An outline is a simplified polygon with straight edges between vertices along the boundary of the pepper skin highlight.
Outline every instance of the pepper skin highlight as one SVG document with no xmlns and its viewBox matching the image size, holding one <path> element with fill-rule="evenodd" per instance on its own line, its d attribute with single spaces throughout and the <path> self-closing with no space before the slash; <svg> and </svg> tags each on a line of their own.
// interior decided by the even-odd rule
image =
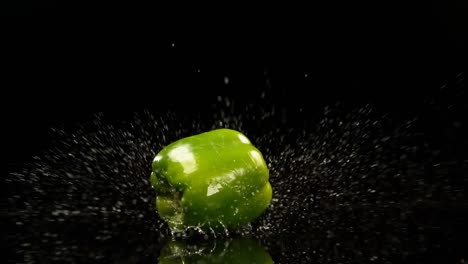
<svg viewBox="0 0 468 264">
<path fill-rule="evenodd" d="M 251 222 L 261 215 L 270 204 L 272 196 L 272 189 L 269 181 L 269 170 L 260 151 L 252 145 L 249 139 L 240 132 L 229 129 L 218 129 L 178 140 L 165 147 L 156 156 L 152 164 L 151 183 L 156 192 L 156 207 L 158 212 L 168 223 L 170 228 L 174 230 L 183 230 L 187 227 L 212 228 L 216 230 L 223 228 L 233 229 L 241 227 Z"/>
</svg>

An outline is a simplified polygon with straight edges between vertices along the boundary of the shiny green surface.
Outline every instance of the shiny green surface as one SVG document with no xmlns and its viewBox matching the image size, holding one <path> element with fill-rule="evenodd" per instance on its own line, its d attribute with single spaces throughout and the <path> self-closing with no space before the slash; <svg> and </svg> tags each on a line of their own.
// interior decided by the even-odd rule
<svg viewBox="0 0 468 264">
<path fill-rule="evenodd" d="M 152 165 L 151 183 L 157 194 L 156 205 L 159 214 L 168 221 L 169 225 L 172 229 L 182 229 L 188 226 L 210 227 L 216 229 L 225 227 L 230 228 L 235 228 L 245 225 L 261 215 L 271 202 L 272 192 L 271 186 L 268 181 L 269 171 L 262 155 L 258 149 L 253 146 L 248 138 L 238 131 L 227 129 L 219 129 L 178 140 L 167 146 L 156 155 Z"/>
<path fill-rule="evenodd" d="M 179 264 L 202 263 L 206 264 L 217 263 L 224 263 L 228 264 L 232 263 L 245 264 L 268 264 L 273 263 L 271 256 L 259 242 L 251 238 L 243 237 L 245 238 L 237 238 L 220 241 L 211 241 L 194 245 L 190 245 L 183 241 L 170 241 L 162 250 L 158 260 L 158 264 Z"/>
</svg>

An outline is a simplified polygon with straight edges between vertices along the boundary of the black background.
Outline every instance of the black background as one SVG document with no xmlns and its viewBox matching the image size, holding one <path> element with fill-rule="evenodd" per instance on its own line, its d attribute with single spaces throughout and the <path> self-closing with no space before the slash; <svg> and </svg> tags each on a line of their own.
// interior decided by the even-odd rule
<svg viewBox="0 0 468 264">
<path fill-rule="evenodd" d="M 219 94 L 226 94 L 245 102 L 256 102 L 262 93 L 266 93 L 268 102 L 292 108 L 320 109 L 339 100 L 350 105 L 375 104 L 404 114 L 409 110 L 416 110 L 430 98 L 438 97 L 442 85 L 459 80 L 466 66 L 467 6 L 463 1 L 428 1 L 423 3 L 404 3 L 374 4 L 362 3 L 289 7 L 273 6 L 199 6 L 191 10 L 188 6 L 178 7 L 158 6 L 124 7 L 118 4 L 106 9 L 121 14 L 126 10 L 128 14 L 117 19 L 104 17 L 107 13 L 101 13 L 100 19 L 67 19 L 68 14 L 89 15 L 102 7 L 68 10 L 48 9 L 26 22 L 6 21 L 3 35 L 6 46 L 3 53 L 2 92 L 2 111 L 5 135 L 3 144 L 8 163 L 21 162 L 43 147 L 47 140 L 47 132 L 50 125 L 72 124 L 89 119 L 92 114 L 102 111 L 119 119 L 145 109 L 157 111 L 211 111 L 209 106 Z M 229 77 L 229 85 L 224 84 L 224 77 Z"/>
<path fill-rule="evenodd" d="M 177 112 L 183 114 L 201 113 L 209 114 L 219 95 L 228 96 L 240 104 L 263 103 L 284 107 L 292 114 L 302 108 L 302 115 L 289 114 L 287 126 L 299 125 L 307 115 L 322 110 L 324 106 L 340 102 L 350 109 L 369 103 L 381 110 L 403 118 L 416 114 L 426 115 L 426 131 L 436 131 L 430 135 L 441 142 L 448 139 L 441 137 L 447 106 L 454 105 L 457 111 L 456 119 L 466 125 L 463 109 L 467 110 L 467 98 L 463 79 L 466 75 L 467 4 L 460 0 L 454 1 L 426 1 L 422 3 L 349 3 L 344 5 L 289 7 L 277 7 L 222 6 L 194 9 L 189 12 L 172 7 L 123 7 L 86 8 L 84 14 L 73 9 L 72 15 L 97 13 L 101 19 L 69 19 L 67 11 L 50 8 L 36 11 L 29 21 L 7 21 L 4 25 L 9 29 L 3 32 L 2 79 L 2 147 L 6 172 L 17 170 L 34 155 L 47 148 L 50 141 L 50 126 L 71 126 L 91 120 L 94 113 L 103 112 L 110 119 L 119 120 L 132 118 L 133 113 L 148 109 L 154 113 Z M 428 110 L 427 103 L 433 101 L 441 104 L 442 110 Z M 449 139 L 466 145 L 466 136 L 459 134 Z M 118 18 L 103 18 L 114 11 Z M 143 21 L 140 17 L 151 18 Z"/>
</svg>

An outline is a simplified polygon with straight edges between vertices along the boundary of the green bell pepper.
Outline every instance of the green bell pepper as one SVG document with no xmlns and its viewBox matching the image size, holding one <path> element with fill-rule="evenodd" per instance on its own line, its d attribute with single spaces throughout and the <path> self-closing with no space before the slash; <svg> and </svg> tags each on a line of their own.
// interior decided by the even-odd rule
<svg viewBox="0 0 468 264">
<path fill-rule="evenodd" d="M 252 238 L 243 237 L 241 238 L 236 238 L 219 241 L 211 240 L 201 244 L 191 245 L 184 241 L 170 241 L 161 251 L 158 261 L 159 264 L 183 264 L 200 263 L 209 264 L 214 263 L 237 264 L 235 263 L 244 264 L 248 263 L 265 264 L 272 264 L 273 261 L 270 255 L 260 243 Z"/>
<path fill-rule="evenodd" d="M 152 164 L 151 183 L 156 192 L 156 207 L 158 212 L 168 223 L 171 230 L 183 230 L 187 227 L 208 228 L 218 230 L 222 228 L 233 229 L 241 227 L 249 223 L 261 215 L 270 204 L 272 196 L 272 189 L 269 181 L 269 170 L 260 151 L 252 145 L 249 139 L 240 132 L 229 129 L 218 129 L 178 140 L 165 147 L 156 156 Z"/>
</svg>

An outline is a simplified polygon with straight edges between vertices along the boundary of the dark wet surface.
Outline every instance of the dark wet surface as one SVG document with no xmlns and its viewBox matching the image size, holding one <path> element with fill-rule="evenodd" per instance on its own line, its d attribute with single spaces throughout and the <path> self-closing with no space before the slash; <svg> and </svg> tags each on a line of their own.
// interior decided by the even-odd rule
<svg viewBox="0 0 468 264">
<path fill-rule="evenodd" d="M 249 227 L 239 232 L 199 235 L 188 239 L 189 248 L 176 254 L 185 256 L 185 261 L 210 260 L 221 259 L 223 246 L 233 251 L 243 251 L 241 246 L 230 247 L 226 239 L 249 237 L 261 245 L 275 263 L 463 263 L 468 251 L 466 242 L 468 211 L 466 180 L 468 162 L 466 125 L 463 114 L 467 104 L 454 104 L 456 87 L 447 92 L 441 91 L 447 98 L 428 100 L 416 111 L 406 114 L 369 104 L 357 107 L 336 103 L 316 112 L 309 108 L 287 110 L 298 112 L 285 114 L 266 98 L 258 98 L 263 104 L 249 104 L 226 97 L 215 97 L 209 108 L 215 111 L 208 113 L 195 112 L 189 115 L 172 112 L 157 114 L 146 111 L 124 120 L 106 119 L 106 115 L 98 115 L 71 128 L 53 128 L 48 148 L 36 155 L 30 163 L 19 166 L 2 182 L 5 186 L 2 215 L 5 225 L 4 238 L 19 262 L 32 263 L 66 262 L 73 263 L 91 262 L 108 263 L 156 263 L 173 238 L 154 208 L 154 193 L 149 184 L 150 162 L 159 149 L 178 138 L 220 127 L 230 127 L 244 132 L 263 153 L 270 169 L 270 179 L 273 189 L 273 200 L 269 209 Z M 218 241 L 217 247 L 207 245 Z"/>
<path fill-rule="evenodd" d="M 336 12 L 335 5 L 323 20 L 305 8 L 292 26 L 265 23 L 259 30 L 267 35 L 259 43 L 249 38 L 230 36 L 225 40 L 197 41 L 202 38 L 155 40 L 154 23 L 104 29 L 94 26 L 82 36 L 69 29 L 48 32 L 42 27 L 32 39 L 9 38 L 12 47 L 4 50 L 13 56 L 2 76 L 9 76 L 22 89 L 12 89 L 2 105 L 2 147 L 6 166 L 2 166 L 0 211 L 3 263 L 155 263 L 172 254 L 171 260 L 228 262 L 222 253 L 228 250 L 233 257 L 246 252 L 243 246 L 252 242 L 264 258 L 278 263 L 465 263 L 468 257 L 468 100 L 463 59 L 466 40 L 461 6 L 432 2 L 411 6 L 405 4 L 381 7 L 389 14 L 365 11 L 364 5 L 356 4 L 356 13 L 345 7 Z M 273 196 L 272 204 L 262 216 L 243 231 L 218 234 L 200 234 L 180 242 L 179 250 L 171 251 L 173 237 L 154 209 L 155 194 L 149 183 L 150 164 L 156 153 L 166 145 L 179 138 L 225 126 L 243 132 L 263 154 L 269 167 Z M 247 238 L 250 242 L 229 242 Z M 26 45 L 37 43 L 33 51 Z M 29 79 L 31 84 L 17 83 Z M 290 33 L 297 28 L 300 34 Z"/>
</svg>

